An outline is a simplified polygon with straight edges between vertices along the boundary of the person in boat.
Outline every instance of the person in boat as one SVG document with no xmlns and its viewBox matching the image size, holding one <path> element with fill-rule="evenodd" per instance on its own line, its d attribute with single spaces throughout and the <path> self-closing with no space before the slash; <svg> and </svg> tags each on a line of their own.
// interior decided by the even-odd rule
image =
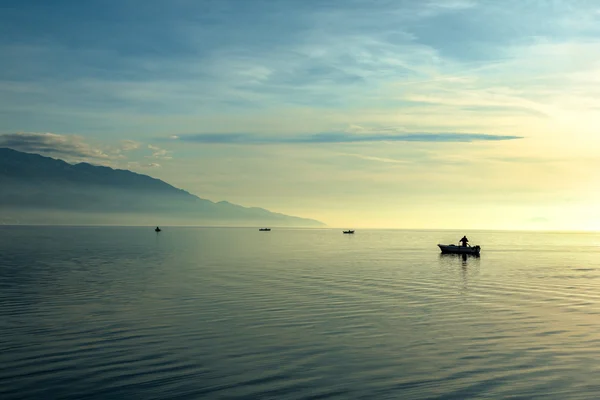
<svg viewBox="0 0 600 400">
<path fill-rule="evenodd" d="M 467 247 L 469 241 L 466 236 L 464 236 L 458 241 L 461 243 L 462 247 Z"/>
</svg>

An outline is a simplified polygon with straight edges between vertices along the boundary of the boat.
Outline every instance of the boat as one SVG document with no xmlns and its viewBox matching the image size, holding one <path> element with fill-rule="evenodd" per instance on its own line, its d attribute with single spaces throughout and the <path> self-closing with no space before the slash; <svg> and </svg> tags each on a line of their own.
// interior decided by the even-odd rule
<svg viewBox="0 0 600 400">
<path fill-rule="evenodd" d="M 161 230 L 158 226 L 155 228 L 155 232 L 157 232 L 157 233 L 161 231 Z"/>
<path fill-rule="evenodd" d="M 452 244 L 448 245 L 438 244 L 438 246 L 443 254 L 468 254 L 479 255 L 481 250 L 480 246 L 459 246 Z"/>
<path fill-rule="evenodd" d="M 355 231 L 353 230 L 346 230 L 348 231 L 343 231 L 343 234 L 354 234 Z"/>
<path fill-rule="evenodd" d="M 272 230 L 269 228 L 259 228 L 259 231 L 265 231 L 267 232 Z"/>
</svg>

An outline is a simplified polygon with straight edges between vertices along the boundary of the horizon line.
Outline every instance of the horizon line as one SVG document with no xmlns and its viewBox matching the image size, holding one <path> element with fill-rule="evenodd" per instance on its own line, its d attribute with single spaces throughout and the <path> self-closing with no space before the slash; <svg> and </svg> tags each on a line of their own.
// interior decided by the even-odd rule
<svg viewBox="0 0 600 400">
<path fill-rule="evenodd" d="M 353 230 L 378 231 L 392 230 L 403 231 L 430 231 L 437 232 L 442 231 L 481 232 L 526 232 L 549 233 L 600 233 L 600 229 L 551 229 L 545 230 L 524 228 L 518 229 L 496 229 L 460 228 L 352 228 Z M 281 226 L 270 225 L 243 226 L 210 225 L 158 225 L 169 228 L 209 228 L 248 229 L 252 229 L 268 227 L 272 229 L 293 230 L 328 230 L 351 229 L 347 227 L 333 227 L 329 226 L 323 227 Z M 135 227 L 143 228 L 156 227 L 156 224 L 150 225 L 129 225 L 107 224 L 54 224 L 32 223 L 23 223 L 21 224 L 0 224 L 0 227 L 92 227 L 120 227 L 124 228 Z"/>
</svg>

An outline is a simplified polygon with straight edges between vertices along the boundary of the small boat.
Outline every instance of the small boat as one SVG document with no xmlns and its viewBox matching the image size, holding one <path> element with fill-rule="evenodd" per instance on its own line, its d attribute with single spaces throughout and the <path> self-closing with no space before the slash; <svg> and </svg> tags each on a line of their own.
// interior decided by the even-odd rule
<svg viewBox="0 0 600 400">
<path fill-rule="evenodd" d="M 443 254 L 468 254 L 479 255 L 481 250 L 480 246 L 459 246 L 452 244 L 448 245 L 438 244 L 438 246 Z"/>
<path fill-rule="evenodd" d="M 155 232 L 157 232 L 157 233 L 161 231 L 161 230 L 158 226 L 155 228 Z"/>
<path fill-rule="evenodd" d="M 354 234 L 355 231 L 353 230 L 346 230 L 348 231 L 343 231 L 343 234 Z"/>
<path fill-rule="evenodd" d="M 263 231 L 268 232 L 272 230 L 269 228 L 259 228 L 259 231 Z"/>
</svg>

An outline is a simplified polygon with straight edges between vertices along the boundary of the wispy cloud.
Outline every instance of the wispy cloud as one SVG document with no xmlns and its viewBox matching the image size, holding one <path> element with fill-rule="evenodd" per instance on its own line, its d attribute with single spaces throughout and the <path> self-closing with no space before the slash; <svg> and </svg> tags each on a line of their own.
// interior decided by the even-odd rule
<svg viewBox="0 0 600 400">
<path fill-rule="evenodd" d="M 51 133 L 43 133 L 19 132 L 19 133 L 0 134 L 0 147 L 6 147 L 21 151 L 37 153 L 56 157 L 71 161 L 90 161 L 102 163 L 106 163 L 119 157 L 118 152 L 113 149 L 94 146 L 86 142 L 82 137 L 74 135 L 63 135 Z"/>
<path fill-rule="evenodd" d="M 353 157 L 364 160 L 384 163 L 397 164 L 408 164 L 411 162 L 409 161 L 400 159 L 381 157 L 371 156 L 359 154 L 351 153 L 341 153 L 338 155 L 342 156 Z"/>
<path fill-rule="evenodd" d="M 124 151 L 132 151 L 140 148 L 142 144 L 139 142 L 131 140 L 123 140 L 120 142 L 121 146 L 121 150 Z"/>
<path fill-rule="evenodd" d="M 275 144 L 320 144 L 353 143 L 396 142 L 427 142 L 431 143 L 442 142 L 446 143 L 457 142 L 496 141 L 522 139 L 523 136 L 498 135 L 475 133 L 415 133 L 393 134 L 364 134 L 341 132 L 328 132 L 312 134 L 291 136 L 264 136 L 251 134 L 237 133 L 209 134 L 211 133 L 199 134 L 180 135 L 172 140 L 209 144 L 225 144 L 252 145 Z"/>
<path fill-rule="evenodd" d="M 343 110 L 346 118 L 368 108 L 377 108 L 380 119 L 408 118 L 416 106 L 448 125 L 443 130 L 462 130 L 460 116 L 470 120 L 498 114 L 497 110 L 471 110 L 471 106 L 501 107 L 510 115 L 525 109 L 546 113 L 546 104 L 569 90 L 553 90 L 561 79 L 553 79 L 535 88 L 540 76 L 555 72 L 565 77 L 563 68 L 577 70 L 592 63 L 595 50 L 586 51 L 592 60 L 564 63 L 572 54 L 536 54 L 533 48 L 554 42 L 569 43 L 583 38 L 593 43 L 598 32 L 596 6 L 591 2 L 554 2 L 551 8 L 540 2 L 507 1 L 500 3 L 471 0 L 373 1 L 242 2 L 231 0 L 215 2 L 180 2 L 168 8 L 161 1 L 149 0 L 147 11 L 116 2 L 101 6 L 106 15 L 120 15 L 101 24 L 87 18 L 98 11 L 98 5 L 81 3 L 64 13 L 59 5 L 50 9 L 40 3 L 16 6 L 0 18 L 10 37 L 19 37 L 19 41 L 0 40 L 0 50 L 7 62 L 0 72 L 0 107 L 5 129 L 54 130 L 66 119 L 79 131 L 104 122 L 109 112 L 112 128 L 138 126 L 143 117 L 146 132 L 163 123 L 176 135 L 200 124 L 215 132 L 222 125 L 240 118 L 240 111 L 259 110 L 272 119 L 281 114 L 282 108 L 303 107 L 322 114 L 323 125 L 313 132 L 333 130 L 336 122 L 329 110 Z M 300 112 L 285 118 L 292 126 L 304 121 Z M 483 130 L 497 124 L 481 124 L 467 129 Z M 509 85 L 517 89 L 513 94 L 500 91 Z M 27 24 L 33 14 L 40 24 Z M 48 39 L 42 43 L 37 39 L 43 34 Z M 571 99 L 556 101 L 573 105 Z M 257 123 L 247 128 L 256 132 Z M 26 118 L 34 111 L 38 118 Z M 92 22 L 95 29 L 84 29 Z M 45 126 L 34 125 L 44 119 Z"/>
<path fill-rule="evenodd" d="M 172 159 L 171 152 L 167 150 L 154 145 L 150 145 L 146 146 L 152 151 L 152 155 L 146 156 L 148 158 L 152 158 L 162 160 L 168 160 Z"/>
<path fill-rule="evenodd" d="M 102 144 L 94 143 L 79 135 L 27 132 L 0 134 L 0 147 L 6 147 L 20 151 L 34 153 L 61 159 L 70 162 L 87 162 L 92 164 L 105 165 L 114 167 L 151 168 L 161 167 L 157 160 L 171 160 L 170 151 L 151 145 L 145 146 L 140 142 L 129 140 L 122 140 L 114 144 Z M 152 162 L 143 162 L 135 161 L 136 158 L 151 158 Z M 151 151 L 150 155 L 143 154 Z"/>
<path fill-rule="evenodd" d="M 126 166 L 129 169 L 145 169 L 160 168 L 162 164 L 151 162 L 153 163 L 145 163 L 134 161 L 130 162 L 128 162 Z"/>
</svg>

